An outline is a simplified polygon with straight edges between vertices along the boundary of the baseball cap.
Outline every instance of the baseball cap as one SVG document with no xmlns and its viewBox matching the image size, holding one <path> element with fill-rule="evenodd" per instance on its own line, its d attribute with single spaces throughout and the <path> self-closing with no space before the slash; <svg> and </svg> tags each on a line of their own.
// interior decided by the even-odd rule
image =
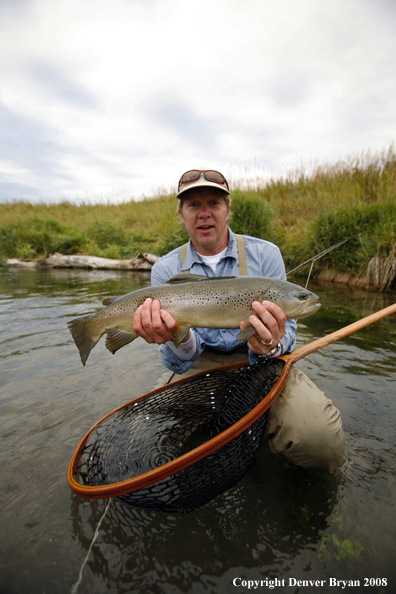
<svg viewBox="0 0 396 594">
<path fill-rule="evenodd" d="M 175 198 L 180 198 L 181 194 L 194 188 L 201 187 L 213 187 L 222 190 L 229 195 L 230 193 L 228 184 L 225 177 L 219 172 L 215 170 L 205 169 L 192 169 L 194 170 L 189 170 L 182 175 L 178 184 L 178 192 Z"/>
</svg>

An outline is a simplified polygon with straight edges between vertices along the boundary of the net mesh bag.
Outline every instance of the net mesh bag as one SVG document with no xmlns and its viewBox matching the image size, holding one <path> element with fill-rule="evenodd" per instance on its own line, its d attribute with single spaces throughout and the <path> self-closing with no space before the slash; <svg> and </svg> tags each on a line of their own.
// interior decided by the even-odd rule
<svg viewBox="0 0 396 594">
<path fill-rule="evenodd" d="M 260 404 L 276 383 L 283 369 L 283 361 L 270 359 L 251 366 L 245 364 L 236 368 L 213 370 L 164 387 L 135 400 L 107 416 L 89 432 L 82 448 L 74 471 L 84 485 L 91 487 L 115 484 L 114 494 L 127 504 L 147 509 L 170 512 L 187 512 L 197 509 L 236 484 L 246 473 L 258 458 L 267 419 L 267 412 L 258 412 L 255 419 L 241 432 L 232 432 L 237 423 Z M 120 494 L 118 486 L 135 477 L 142 477 L 140 482 L 131 486 L 130 492 Z M 161 467 L 167 468 L 172 461 L 172 475 L 161 477 Z M 177 464 L 189 454 L 188 465 Z M 156 471 L 156 481 L 152 482 L 152 473 Z"/>
</svg>

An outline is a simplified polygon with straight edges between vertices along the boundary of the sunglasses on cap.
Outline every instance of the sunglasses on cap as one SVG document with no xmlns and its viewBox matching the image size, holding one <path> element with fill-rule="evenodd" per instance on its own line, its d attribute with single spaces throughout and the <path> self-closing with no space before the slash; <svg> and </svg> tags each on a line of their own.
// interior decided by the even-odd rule
<svg viewBox="0 0 396 594">
<path fill-rule="evenodd" d="M 178 186 L 179 193 L 183 185 L 191 183 L 198 180 L 202 174 L 207 181 L 226 187 L 229 192 L 229 187 L 227 182 L 224 176 L 220 172 L 213 170 L 189 170 L 182 175 L 179 181 Z"/>
</svg>

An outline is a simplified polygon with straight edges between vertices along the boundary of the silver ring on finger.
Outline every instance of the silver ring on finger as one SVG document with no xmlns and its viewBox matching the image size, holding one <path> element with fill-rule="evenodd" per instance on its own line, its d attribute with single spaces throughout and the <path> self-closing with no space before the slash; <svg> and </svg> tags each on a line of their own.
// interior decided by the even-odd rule
<svg viewBox="0 0 396 594">
<path fill-rule="evenodd" d="M 261 340 L 262 344 L 266 346 L 270 346 L 272 345 L 274 340 L 272 336 L 271 339 L 271 341 L 267 343 L 268 342 L 263 342 L 265 341 Z"/>
</svg>

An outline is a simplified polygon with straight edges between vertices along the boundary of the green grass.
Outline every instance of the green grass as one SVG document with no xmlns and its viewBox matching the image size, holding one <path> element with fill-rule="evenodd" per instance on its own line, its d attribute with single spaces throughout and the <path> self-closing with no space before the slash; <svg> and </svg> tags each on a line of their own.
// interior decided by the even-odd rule
<svg viewBox="0 0 396 594">
<path fill-rule="evenodd" d="M 288 270 L 348 236 L 350 240 L 315 264 L 315 270 L 330 268 L 358 274 L 365 270 L 371 258 L 377 254 L 387 257 L 395 248 L 396 238 L 396 153 L 392 144 L 388 149 L 374 154 L 364 153 L 335 164 L 318 167 L 308 175 L 305 171 L 292 172 L 283 179 L 274 179 L 265 183 L 256 182 L 255 189 L 245 190 L 246 184 L 242 181 L 233 188 L 231 228 L 236 232 L 264 238 L 279 244 Z M 186 241 L 188 236 L 178 219 L 175 196 L 171 194 L 155 198 L 116 204 L 96 205 L 86 204 L 76 205 L 66 202 L 55 204 L 16 202 L 0 204 L 0 258 L 43 258 L 55 251 L 66 254 L 79 253 L 119 259 L 133 258 L 140 250 L 162 255 Z"/>
</svg>

